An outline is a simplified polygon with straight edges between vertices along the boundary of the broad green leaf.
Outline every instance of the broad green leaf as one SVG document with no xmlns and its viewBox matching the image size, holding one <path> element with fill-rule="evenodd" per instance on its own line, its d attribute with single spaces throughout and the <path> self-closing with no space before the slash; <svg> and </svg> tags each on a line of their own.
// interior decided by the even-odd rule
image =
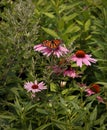
<svg viewBox="0 0 107 130">
<path fill-rule="evenodd" d="M 91 22 L 90 18 L 89 20 L 87 20 L 84 26 L 84 30 L 85 32 L 89 30 L 90 28 Z"/>
<path fill-rule="evenodd" d="M 57 92 L 58 88 L 57 88 L 56 84 L 52 83 L 50 83 L 50 91 L 55 92 Z"/>
<path fill-rule="evenodd" d="M 54 37 L 59 38 L 58 34 L 54 31 L 51 29 L 42 27 L 43 30 L 47 33 Z"/>
<path fill-rule="evenodd" d="M 66 29 L 64 34 L 70 33 L 74 33 L 79 31 L 80 29 L 80 27 L 75 25 L 76 24 L 71 24 L 70 27 L 69 25 L 67 29 Z"/>
<path fill-rule="evenodd" d="M 72 14 L 71 15 L 62 17 L 62 19 L 66 22 L 70 22 L 68 21 L 72 20 L 77 16 L 79 15 L 76 13 L 74 13 Z"/>
<path fill-rule="evenodd" d="M 75 35 L 71 37 L 69 41 L 70 43 L 75 41 L 79 36 L 80 38 L 80 34 L 76 35 Z"/>
<path fill-rule="evenodd" d="M 79 25 L 83 26 L 83 23 L 81 21 L 77 20 L 76 21 Z"/>
<path fill-rule="evenodd" d="M 66 108 L 67 106 L 67 104 L 65 100 L 61 97 L 60 98 L 60 102 L 62 106 Z"/>
<path fill-rule="evenodd" d="M 61 92 L 63 95 L 68 93 L 69 91 L 69 89 L 65 89 Z"/>
<path fill-rule="evenodd" d="M 68 102 L 69 101 L 73 100 L 76 96 L 68 96 L 65 98 Z"/>
</svg>

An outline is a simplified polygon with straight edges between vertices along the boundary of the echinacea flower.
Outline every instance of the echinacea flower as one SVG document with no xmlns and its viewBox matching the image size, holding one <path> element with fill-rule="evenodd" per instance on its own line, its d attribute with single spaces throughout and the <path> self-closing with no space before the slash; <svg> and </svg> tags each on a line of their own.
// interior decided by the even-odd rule
<svg viewBox="0 0 107 130">
<path fill-rule="evenodd" d="M 88 88 L 84 91 L 87 93 L 86 96 L 91 96 L 92 95 L 96 93 L 89 88 Z"/>
<path fill-rule="evenodd" d="M 51 55 L 57 56 L 58 58 L 63 55 L 68 53 L 69 50 L 66 48 L 60 45 L 55 49 L 52 49 L 43 45 L 44 44 L 38 44 L 40 45 L 35 45 L 34 48 L 34 50 L 42 53 L 42 54 L 47 56 L 48 57 Z"/>
<path fill-rule="evenodd" d="M 93 58 L 91 58 L 91 55 L 86 54 L 83 50 L 79 50 L 69 59 L 76 62 L 78 64 L 76 65 L 82 67 L 83 63 L 84 64 L 88 66 L 91 66 L 91 63 L 96 63 L 97 60 Z"/>
<path fill-rule="evenodd" d="M 24 84 L 24 88 L 29 92 L 31 91 L 33 93 L 40 92 L 42 90 L 47 89 L 47 88 L 44 83 L 44 82 L 37 83 L 37 81 L 36 79 L 34 83 L 32 82 L 27 82 Z"/>
<path fill-rule="evenodd" d="M 53 72 L 56 74 L 61 74 L 63 71 L 61 67 L 57 65 L 53 66 L 52 65 Z"/>
<path fill-rule="evenodd" d="M 91 86 L 91 87 L 86 89 L 85 91 L 87 92 L 87 96 L 89 96 L 93 94 L 99 93 L 100 91 L 100 86 L 98 84 L 94 84 L 92 85 Z"/>
<path fill-rule="evenodd" d="M 77 73 L 76 72 L 73 68 L 69 67 L 63 72 L 64 77 L 65 76 L 72 77 L 73 78 L 78 77 Z"/>
<path fill-rule="evenodd" d="M 85 96 L 90 96 L 94 94 L 96 94 L 100 92 L 100 86 L 97 84 L 93 84 L 91 87 L 86 89 L 85 92 L 87 92 L 87 95 Z M 99 102 L 104 103 L 104 101 L 102 97 L 100 96 L 98 96 L 96 97 Z"/>
</svg>

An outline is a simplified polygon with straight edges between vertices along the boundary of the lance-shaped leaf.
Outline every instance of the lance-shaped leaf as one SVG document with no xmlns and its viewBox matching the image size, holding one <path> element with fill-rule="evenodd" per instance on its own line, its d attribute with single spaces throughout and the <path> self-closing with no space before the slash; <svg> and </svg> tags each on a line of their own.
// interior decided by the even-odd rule
<svg viewBox="0 0 107 130">
<path fill-rule="evenodd" d="M 43 30 L 47 33 L 54 37 L 58 38 L 59 36 L 58 35 L 54 30 L 47 28 L 42 27 Z"/>
</svg>

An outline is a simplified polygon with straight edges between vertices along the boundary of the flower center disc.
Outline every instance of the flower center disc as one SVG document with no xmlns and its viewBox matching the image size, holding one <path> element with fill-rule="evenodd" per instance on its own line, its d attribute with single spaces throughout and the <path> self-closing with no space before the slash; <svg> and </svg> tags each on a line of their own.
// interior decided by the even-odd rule
<svg viewBox="0 0 107 130">
<path fill-rule="evenodd" d="M 92 84 L 91 91 L 92 89 L 95 93 L 99 93 L 100 91 L 100 86 L 98 84 L 94 84 L 93 86 Z"/>
<path fill-rule="evenodd" d="M 38 85 L 34 84 L 33 86 L 32 84 L 32 89 L 38 89 Z"/>
<path fill-rule="evenodd" d="M 76 53 L 76 57 L 80 58 L 84 58 L 85 56 L 85 52 L 82 50 L 78 50 Z"/>
</svg>

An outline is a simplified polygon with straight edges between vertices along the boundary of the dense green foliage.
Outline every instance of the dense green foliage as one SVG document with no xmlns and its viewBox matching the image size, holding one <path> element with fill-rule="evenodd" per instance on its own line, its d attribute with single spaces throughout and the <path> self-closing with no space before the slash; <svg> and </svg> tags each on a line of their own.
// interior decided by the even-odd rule
<svg viewBox="0 0 107 130">
<path fill-rule="evenodd" d="M 107 4 L 107 0 L 13 0 L 1 0 L 0 29 L 0 130 L 68 130 L 107 130 L 107 66 L 106 68 L 107 60 Z M 73 79 L 65 77 L 52 75 L 50 70 L 45 67 L 50 64 L 58 63 L 60 59 L 56 60 L 47 58 L 40 53 L 36 53 L 33 49 L 34 45 L 38 44 L 47 39 L 54 39 L 59 38 L 63 40 L 65 45 L 72 51 L 80 49 L 92 54 L 98 61 L 97 63 L 89 67 L 84 67 L 78 70 L 83 73 L 82 78 Z M 33 81 L 36 79 L 39 81 L 43 81 L 47 84 L 48 88 L 47 90 L 37 94 L 40 100 L 32 99 L 29 94 L 24 88 L 24 83 L 28 81 Z M 97 94 L 93 95 L 89 97 L 85 97 L 83 91 L 76 82 L 85 83 L 89 85 L 93 83 L 97 83 L 101 85 L 101 90 L 100 95 L 104 98 L 105 103 L 99 103 L 96 99 Z M 61 80 L 67 82 L 66 86 L 62 87 L 60 85 Z"/>
</svg>

